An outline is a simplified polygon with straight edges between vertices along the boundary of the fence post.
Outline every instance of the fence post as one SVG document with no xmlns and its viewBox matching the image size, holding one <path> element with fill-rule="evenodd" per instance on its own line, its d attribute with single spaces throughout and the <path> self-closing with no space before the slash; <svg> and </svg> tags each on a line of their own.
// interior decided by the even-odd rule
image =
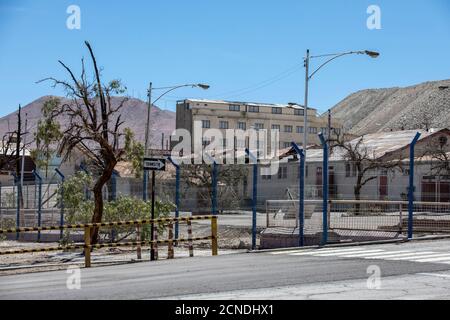
<svg viewBox="0 0 450 320">
<path fill-rule="evenodd" d="M 189 219 L 186 221 L 187 225 L 188 240 L 189 256 L 192 257 L 194 256 L 193 248 L 192 233 L 192 224 L 191 219 Z"/>
<path fill-rule="evenodd" d="M 217 176 L 218 166 L 215 160 L 214 160 L 213 164 L 212 185 L 212 213 L 213 215 L 217 215 Z"/>
<path fill-rule="evenodd" d="M 300 157 L 299 168 L 299 209 L 298 216 L 299 214 L 299 246 L 304 246 L 304 189 L 305 183 L 304 174 L 305 160 L 305 156 L 303 150 L 299 148 L 295 142 L 290 143 L 299 156 Z"/>
<path fill-rule="evenodd" d="M 115 170 L 113 170 L 111 178 L 111 187 L 112 191 L 111 198 L 113 201 L 116 200 L 117 194 L 117 178 L 118 172 Z"/>
<path fill-rule="evenodd" d="M 418 131 L 415 136 L 410 145 L 409 173 L 409 177 L 408 200 L 408 239 L 412 239 L 413 235 L 413 221 L 414 201 L 414 193 L 415 189 L 414 182 L 414 153 L 415 155 L 414 149 L 417 142 L 421 135 Z"/>
<path fill-rule="evenodd" d="M 218 255 L 218 248 L 217 229 L 217 216 L 213 216 L 211 220 L 211 227 L 212 245 L 212 255 L 214 256 Z"/>
<path fill-rule="evenodd" d="M 37 170 L 33 170 L 33 174 L 38 181 L 38 227 L 41 227 L 42 217 L 42 179 L 40 175 L 35 171 Z M 39 242 L 41 238 L 41 233 L 39 230 L 37 236 L 37 241 Z"/>
<path fill-rule="evenodd" d="M 323 149 L 323 164 L 322 177 L 323 183 L 322 187 L 323 191 L 322 190 L 323 196 L 323 218 L 322 245 L 326 245 L 328 240 L 328 191 L 329 193 L 328 186 L 328 146 L 322 132 L 319 136 Z"/>
<path fill-rule="evenodd" d="M 61 180 L 61 194 L 60 211 L 61 209 L 60 216 L 60 226 L 63 226 L 64 224 L 64 185 L 65 177 L 61 171 L 57 168 L 55 168 L 55 172 L 60 176 Z M 63 229 L 61 229 L 60 232 L 60 241 L 63 237 Z"/>
<path fill-rule="evenodd" d="M 13 172 L 12 174 L 14 178 L 14 183 L 17 190 L 16 207 L 16 228 L 20 228 L 20 199 L 21 195 L 20 180 L 17 175 Z M 19 240 L 19 237 L 20 235 L 18 231 L 16 234 L 16 240 Z"/>
<path fill-rule="evenodd" d="M 84 236 L 85 246 L 84 250 L 85 260 L 85 267 L 87 268 L 91 267 L 91 256 L 90 237 L 91 237 L 90 232 L 90 227 L 88 226 L 87 225 L 84 229 Z"/>
<path fill-rule="evenodd" d="M 147 201 L 148 197 L 147 191 L 148 187 L 148 170 L 144 169 L 143 170 L 143 201 Z"/>
<path fill-rule="evenodd" d="M 173 223 L 171 222 L 169 222 L 168 229 L 168 239 L 169 237 L 168 246 L 168 253 L 167 257 L 168 259 L 172 259 L 174 258 L 174 254 L 173 237 Z"/>
<path fill-rule="evenodd" d="M 253 160 L 253 181 L 252 202 L 252 250 L 256 250 L 256 245 L 257 223 L 257 191 L 258 165 L 257 158 L 252 154 L 248 148 L 246 148 L 245 151 L 249 159 L 249 164 L 251 159 L 252 162 Z"/>
<path fill-rule="evenodd" d="M 175 218 L 179 219 L 179 214 L 180 194 L 179 190 L 180 188 L 180 166 L 174 161 L 172 157 L 169 157 L 168 160 L 173 164 L 176 169 L 176 175 L 175 204 L 176 208 L 175 209 Z M 179 234 L 179 222 L 180 221 L 176 220 L 175 225 L 175 240 L 178 240 Z"/>
</svg>

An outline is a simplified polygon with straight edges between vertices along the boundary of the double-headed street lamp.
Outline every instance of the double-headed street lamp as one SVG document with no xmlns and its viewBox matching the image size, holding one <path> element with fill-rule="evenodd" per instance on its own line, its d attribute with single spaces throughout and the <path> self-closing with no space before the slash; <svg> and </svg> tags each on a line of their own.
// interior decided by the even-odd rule
<svg viewBox="0 0 450 320">
<path fill-rule="evenodd" d="M 185 87 L 200 88 L 205 90 L 209 89 L 210 86 L 205 84 L 188 84 L 172 86 L 167 87 L 153 88 L 152 86 L 152 82 L 150 82 L 148 92 L 148 109 L 146 126 L 145 137 L 145 155 L 148 155 L 149 141 L 150 124 L 150 120 L 152 104 L 156 103 L 158 101 L 164 96 L 169 93 L 177 89 Z M 155 90 L 165 90 L 156 100 L 152 101 L 152 91 Z"/>
<path fill-rule="evenodd" d="M 169 93 L 177 89 L 185 87 L 190 87 L 194 88 L 197 87 L 205 90 L 209 89 L 209 85 L 203 84 L 187 84 L 168 87 L 154 88 L 152 87 L 152 83 L 150 82 L 148 93 L 148 109 L 146 129 L 145 136 L 145 155 L 148 156 L 149 143 L 150 121 L 151 109 L 152 105 L 158 101 L 164 96 Z M 154 220 L 155 218 L 155 171 L 152 170 L 151 198 L 151 219 Z M 152 90 L 165 90 L 156 100 L 152 101 Z M 148 178 L 148 172 L 149 171 L 145 170 L 144 175 L 144 189 L 145 199 L 146 197 L 147 190 L 146 189 Z M 150 258 L 152 261 L 155 260 L 155 251 L 153 243 L 151 247 Z M 154 239 L 154 226 L 152 222 L 151 226 L 150 235 L 152 242 Z"/>
<path fill-rule="evenodd" d="M 326 65 L 332 61 L 340 57 L 353 54 L 362 54 L 367 55 L 372 58 L 376 58 L 380 55 L 378 52 L 366 50 L 362 51 L 352 51 L 341 53 L 326 54 L 322 55 L 310 56 L 310 52 L 308 48 L 304 61 L 305 71 L 305 89 L 304 112 L 304 127 L 303 150 L 306 157 L 307 142 L 308 134 L 309 134 L 307 126 L 308 126 L 307 120 L 308 116 L 308 105 L 309 83 L 310 79 L 321 69 Z M 310 64 L 310 60 L 316 58 L 324 58 L 329 56 L 329 59 L 324 62 L 314 71 L 310 75 L 309 70 Z"/>
</svg>

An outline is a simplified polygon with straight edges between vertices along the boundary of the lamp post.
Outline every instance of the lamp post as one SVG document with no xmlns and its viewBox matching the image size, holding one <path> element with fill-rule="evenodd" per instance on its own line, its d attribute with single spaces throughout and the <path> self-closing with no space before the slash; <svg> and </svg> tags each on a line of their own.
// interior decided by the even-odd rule
<svg viewBox="0 0 450 320">
<path fill-rule="evenodd" d="M 209 88 L 209 85 L 203 84 L 187 84 L 168 87 L 153 88 L 152 82 L 150 82 L 148 92 L 148 108 L 146 128 L 145 135 L 145 155 L 148 156 L 149 143 L 150 121 L 151 110 L 152 104 L 157 102 L 164 96 L 169 93 L 177 89 L 185 87 L 197 87 L 205 90 Z M 155 172 L 156 171 L 152 170 L 152 174 L 151 195 L 152 193 L 151 220 L 155 219 L 154 205 L 155 203 Z M 152 102 L 152 90 L 165 90 L 157 99 Z M 154 226 L 152 222 L 151 226 L 150 235 L 152 242 L 154 239 Z M 151 255 L 151 261 L 155 260 L 155 252 L 154 247 L 152 244 Z M 148 170 L 144 170 L 144 176 L 145 186 L 148 179 Z M 144 190 L 144 194 L 146 194 L 147 190 Z"/>
<path fill-rule="evenodd" d="M 380 55 L 378 52 L 366 50 L 362 51 L 352 51 L 340 53 L 325 54 L 323 55 L 310 56 L 309 48 L 306 52 L 306 57 L 304 58 L 305 74 L 305 87 L 304 110 L 304 125 L 303 148 L 305 159 L 306 159 L 308 135 L 308 102 L 309 86 L 309 82 L 314 75 L 327 64 L 340 57 L 348 55 L 356 54 L 360 55 L 361 54 L 367 55 L 372 58 L 376 58 Z M 324 62 L 316 69 L 310 74 L 310 60 L 317 58 L 326 58 L 326 57 L 330 58 Z M 304 177 L 306 177 L 306 166 L 305 164 L 304 173 Z M 330 133 L 327 134 L 330 135 Z"/>
<path fill-rule="evenodd" d="M 164 96 L 169 93 L 177 89 L 185 87 L 200 88 L 205 90 L 209 89 L 210 86 L 205 84 L 188 84 L 172 86 L 167 87 L 153 88 L 153 86 L 152 82 L 150 82 L 148 92 L 148 107 L 145 136 L 145 155 L 148 155 L 149 142 L 150 122 L 152 104 L 156 103 L 158 101 Z M 155 90 L 167 90 L 159 96 L 156 100 L 152 101 L 152 91 Z"/>
</svg>

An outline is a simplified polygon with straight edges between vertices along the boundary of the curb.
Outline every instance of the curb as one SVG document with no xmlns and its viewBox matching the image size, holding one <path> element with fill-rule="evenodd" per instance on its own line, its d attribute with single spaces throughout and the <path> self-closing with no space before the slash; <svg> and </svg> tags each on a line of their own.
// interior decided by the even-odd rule
<svg viewBox="0 0 450 320">
<path fill-rule="evenodd" d="M 305 250 L 326 248 L 341 247 L 347 247 L 373 245 L 382 244 L 401 243 L 421 241 L 429 241 L 445 239 L 450 239 L 450 235 L 439 235 L 435 236 L 427 236 L 419 238 L 407 239 L 408 238 L 399 239 L 395 239 L 372 241 L 361 242 L 349 243 L 341 243 L 322 245 L 318 245 L 299 247 L 273 248 L 275 249 L 250 250 L 246 251 L 249 253 L 257 253 L 278 252 L 290 250 Z"/>
</svg>

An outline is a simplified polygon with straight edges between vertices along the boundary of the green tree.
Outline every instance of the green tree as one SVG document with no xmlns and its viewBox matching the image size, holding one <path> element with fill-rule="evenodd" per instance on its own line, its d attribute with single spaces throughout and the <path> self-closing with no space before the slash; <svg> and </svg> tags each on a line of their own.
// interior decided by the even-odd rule
<svg viewBox="0 0 450 320">
<path fill-rule="evenodd" d="M 143 168 L 144 148 L 143 144 L 136 140 L 135 140 L 133 131 L 129 128 L 124 128 L 125 141 L 126 161 L 131 162 L 133 168 L 133 172 L 136 178 L 142 178 Z"/>
<path fill-rule="evenodd" d="M 55 147 L 63 135 L 61 131 L 60 125 L 52 116 L 53 112 L 58 108 L 60 101 L 58 98 L 52 97 L 45 102 L 42 108 L 42 114 L 43 118 L 38 122 L 36 134 L 35 132 L 36 149 L 32 151 L 32 156 L 39 168 L 45 168 L 45 177 L 48 178 L 48 169 L 51 159 L 56 152 Z"/>
</svg>

